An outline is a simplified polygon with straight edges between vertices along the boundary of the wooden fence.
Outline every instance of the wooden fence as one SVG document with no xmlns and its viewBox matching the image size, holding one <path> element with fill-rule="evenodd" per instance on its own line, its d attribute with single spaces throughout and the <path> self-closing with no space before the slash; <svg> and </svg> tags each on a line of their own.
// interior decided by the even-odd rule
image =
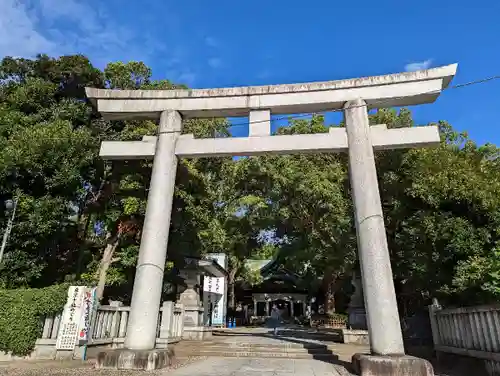
<svg viewBox="0 0 500 376">
<path fill-rule="evenodd" d="M 486 369 L 490 375 L 496 375 L 500 374 L 500 305 L 447 309 L 441 309 L 437 303 L 429 307 L 431 326 L 435 350 L 438 352 L 449 353 L 471 357 L 484 360 Z"/>
</svg>

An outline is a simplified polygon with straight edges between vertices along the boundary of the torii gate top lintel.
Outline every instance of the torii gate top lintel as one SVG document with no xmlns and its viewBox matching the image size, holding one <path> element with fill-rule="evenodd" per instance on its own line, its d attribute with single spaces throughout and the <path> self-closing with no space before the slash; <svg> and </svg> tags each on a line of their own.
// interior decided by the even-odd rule
<svg viewBox="0 0 500 376">
<path fill-rule="evenodd" d="M 332 81 L 275 85 L 226 88 L 182 90 L 118 90 L 86 88 L 87 97 L 92 101 L 102 115 L 108 119 L 132 119 L 137 118 L 158 119 L 164 110 L 175 110 L 181 113 L 184 118 L 203 117 L 247 116 L 250 110 L 268 110 L 274 114 L 306 113 L 341 109 L 347 101 L 361 98 L 372 108 L 403 106 L 430 103 L 436 100 L 442 90 L 448 86 L 457 71 L 457 63 L 431 69 L 377 76 Z"/>
</svg>

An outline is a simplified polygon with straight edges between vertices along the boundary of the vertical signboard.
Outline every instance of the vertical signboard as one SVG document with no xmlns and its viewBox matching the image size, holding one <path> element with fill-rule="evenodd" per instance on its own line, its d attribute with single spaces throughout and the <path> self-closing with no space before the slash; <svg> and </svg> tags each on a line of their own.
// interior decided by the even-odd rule
<svg viewBox="0 0 500 376">
<path fill-rule="evenodd" d="M 90 340 L 91 336 L 91 330 L 97 310 L 96 295 L 96 288 L 91 288 L 83 286 L 70 286 L 68 290 L 68 298 L 61 319 L 56 345 L 56 350 L 73 350 L 77 344 L 84 344 Z"/>
<path fill-rule="evenodd" d="M 204 309 L 204 321 L 205 325 L 211 325 L 216 326 L 223 325 L 225 322 L 227 310 L 227 285 L 225 277 L 213 277 L 205 276 L 203 286 L 204 295 L 203 299 Z M 213 254 L 207 254 L 205 258 L 215 260 L 219 265 L 225 269 L 227 269 L 227 256 L 223 253 L 215 253 Z"/>
<path fill-rule="evenodd" d="M 204 276 L 203 279 L 203 296 L 204 318 L 204 326 L 212 326 L 212 314 L 214 305 L 213 288 L 214 277 Z"/>
<path fill-rule="evenodd" d="M 92 323 L 96 320 L 94 320 L 97 312 L 96 295 L 97 288 L 85 288 L 82 307 L 82 313 L 79 325 L 78 344 L 81 345 L 88 343 L 92 337 Z"/>
<path fill-rule="evenodd" d="M 75 346 L 77 339 L 80 320 L 85 287 L 81 286 L 69 286 L 67 301 L 61 319 L 62 320 L 60 325 L 56 345 L 56 350 L 73 350 Z"/>
</svg>

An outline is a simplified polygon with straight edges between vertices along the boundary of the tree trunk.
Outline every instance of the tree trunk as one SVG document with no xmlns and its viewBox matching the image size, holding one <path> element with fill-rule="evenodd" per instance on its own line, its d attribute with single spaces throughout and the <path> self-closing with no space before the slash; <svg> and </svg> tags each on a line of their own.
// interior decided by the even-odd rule
<svg viewBox="0 0 500 376">
<path fill-rule="evenodd" d="M 81 216 L 79 222 L 79 226 L 78 224 L 79 230 L 77 236 L 78 256 L 77 260 L 76 275 L 76 280 L 79 280 L 81 276 L 83 259 L 85 247 L 85 243 L 86 237 L 90 224 L 91 217 L 87 214 Z"/>
<path fill-rule="evenodd" d="M 328 273 L 323 280 L 323 288 L 325 295 L 324 297 L 325 311 L 326 314 L 332 314 L 336 312 L 335 305 L 335 295 L 336 289 L 337 275 Z"/>
<path fill-rule="evenodd" d="M 325 309 L 326 313 L 331 314 L 335 313 L 335 292 L 333 288 L 334 283 L 329 283 L 327 287 L 327 290 L 325 294 Z"/>
<path fill-rule="evenodd" d="M 112 241 L 107 244 L 105 249 L 99 266 L 97 271 L 98 275 L 98 281 L 96 293 L 98 302 L 102 302 L 101 301 L 103 297 L 103 293 L 105 288 L 107 271 L 114 260 L 113 261 L 113 256 L 116 249 L 119 243 L 119 238 L 117 237 Z"/>
<path fill-rule="evenodd" d="M 229 290 L 228 288 L 229 294 L 229 308 L 230 308 L 234 311 L 236 307 L 235 296 L 235 281 L 236 269 L 232 270 L 231 270 L 228 276 L 228 284 Z"/>
<path fill-rule="evenodd" d="M 234 282 L 229 285 L 230 289 L 230 303 L 229 301 L 230 308 L 234 310 L 236 306 L 235 299 L 235 289 Z"/>
</svg>

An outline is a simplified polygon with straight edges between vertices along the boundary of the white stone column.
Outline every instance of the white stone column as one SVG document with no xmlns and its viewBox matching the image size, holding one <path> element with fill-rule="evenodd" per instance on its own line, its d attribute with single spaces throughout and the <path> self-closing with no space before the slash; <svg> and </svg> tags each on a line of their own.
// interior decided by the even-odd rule
<svg viewBox="0 0 500 376">
<path fill-rule="evenodd" d="M 50 316 L 45 318 L 44 323 L 43 329 L 42 338 L 50 338 L 52 326 L 53 326 L 54 318 L 55 317 Z"/>
<path fill-rule="evenodd" d="M 160 334 L 160 338 L 168 338 L 172 337 L 172 325 L 174 310 L 174 301 L 164 301 L 163 304 L 163 308 L 161 317 Z"/>
<path fill-rule="evenodd" d="M 161 114 L 150 185 L 138 261 L 134 283 L 128 327 L 124 346 L 129 349 L 140 350 L 148 350 L 155 348 L 156 334 L 165 265 L 176 174 L 177 160 L 175 153 L 176 142 L 181 132 L 182 122 L 180 114 L 175 111 L 166 111 Z"/>
<path fill-rule="evenodd" d="M 120 320 L 121 316 L 121 312 L 119 308 L 123 306 L 123 303 L 118 301 L 110 301 L 109 304 L 112 307 L 116 307 L 117 309 L 112 313 L 111 318 L 111 322 L 110 337 L 113 338 L 118 337 L 119 331 Z"/>
<path fill-rule="evenodd" d="M 54 318 L 51 335 L 50 336 L 51 339 L 57 339 L 60 325 L 61 325 L 61 315 L 59 312 Z"/>
<path fill-rule="evenodd" d="M 360 262 L 371 349 L 372 353 L 378 355 L 404 354 L 404 348 L 388 248 L 378 183 L 373 149 L 370 137 L 368 114 L 366 104 L 363 100 L 359 99 L 345 103 L 344 110 L 345 121 L 348 140 L 349 168 L 351 187 L 354 206 L 358 245 L 358 253 Z"/>
<path fill-rule="evenodd" d="M 430 321 L 432 334 L 434 347 L 441 345 L 441 334 L 439 330 L 439 324 L 437 319 L 437 315 L 438 313 L 442 308 L 437 299 L 433 297 L 433 304 L 429 306 L 428 305 Z M 469 341 L 472 339 L 468 337 Z M 439 354 L 439 352 L 435 353 Z"/>
<path fill-rule="evenodd" d="M 249 137 L 256 137 L 269 136 L 271 132 L 271 122 L 270 118 L 271 114 L 270 110 L 251 110 L 249 114 Z"/>
<path fill-rule="evenodd" d="M 121 315 L 119 327 L 119 331 L 118 336 L 120 338 L 122 338 L 126 336 L 126 334 L 128 319 L 129 312 L 127 311 L 123 311 Z"/>
</svg>

